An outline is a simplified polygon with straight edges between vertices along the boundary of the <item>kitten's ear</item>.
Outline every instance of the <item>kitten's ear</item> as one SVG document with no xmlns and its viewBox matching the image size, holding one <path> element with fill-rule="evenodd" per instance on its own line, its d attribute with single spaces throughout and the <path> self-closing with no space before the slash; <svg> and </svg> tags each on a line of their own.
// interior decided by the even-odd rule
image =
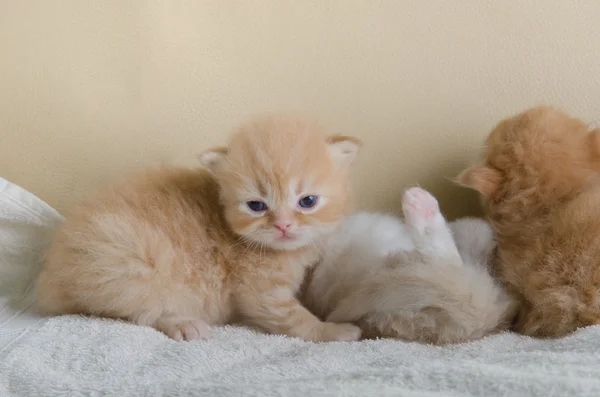
<svg viewBox="0 0 600 397">
<path fill-rule="evenodd" d="M 349 166 L 354 161 L 362 146 L 362 142 L 358 139 L 353 137 L 337 135 L 327 137 L 327 142 L 331 156 L 338 165 Z"/>
<path fill-rule="evenodd" d="M 495 170 L 485 165 L 477 165 L 469 168 L 462 172 L 455 180 L 458 184 L 471 188 L 477 191 L 485 197 L 490 196 L 496 190 L 500 180 L 500 174 Z"/>
<path fill-rule="evenodd" d="M 226 159 L 228 151 L 228 148 L 222 147 L 217 147 L 206 151 L 197 156 L 201 164 L 208 169 L 210 173 L 214 175 L 218 170 L 222 164 Z"/>
</svg>

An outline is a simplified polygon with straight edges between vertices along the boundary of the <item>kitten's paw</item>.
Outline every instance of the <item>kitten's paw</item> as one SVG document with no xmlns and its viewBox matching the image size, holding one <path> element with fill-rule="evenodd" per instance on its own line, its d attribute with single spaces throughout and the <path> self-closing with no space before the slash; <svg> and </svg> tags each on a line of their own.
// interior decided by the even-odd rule
<svg viewBox="0 0 600 397">
<path fill-rule="evenodd" d="M 169 319 L 162 321 L 158 328 L 164 333 L 171 338 L 178 341 L 187 341 L 210 338 L 212 336 L 212 332 L 209 326 L 204 322 L 200 320 L 186 319 L 178 318 L 176 319 Z"/>
<path fill-rule="evenodd" d="M 406 190 L 403 199 L 403 210 L 405 217 L 405 224 L 416 248 L 422 254 L 431 255 L 459 260 L 460 257 L 450 230 L 443 215 L 440 211 L 438 201 L 430 193 L 423 189 L 416 187 Z"/>
<path fill-rule="evenodd" d="M 341 341 L 357 341 L 361 338 L 362 332 L 360 328 L 352 324 L 346 323 L 331 323 L 325 322 L 322 327 L 318 341 L 324 342 Z"/>
<path fill-rule="evenodd" d="M 405 216 L 406 222 L 420 231 L 424 231 L 426 227 L 433 226 L 439 222 L 441 217 L 442 224 L 445 223 L 441 215 L 438 202 L 428 191 L 417 187 L 413 187 L 405 191 L 403 198 L 403 203 L 402 208 Z"/>
</svg>

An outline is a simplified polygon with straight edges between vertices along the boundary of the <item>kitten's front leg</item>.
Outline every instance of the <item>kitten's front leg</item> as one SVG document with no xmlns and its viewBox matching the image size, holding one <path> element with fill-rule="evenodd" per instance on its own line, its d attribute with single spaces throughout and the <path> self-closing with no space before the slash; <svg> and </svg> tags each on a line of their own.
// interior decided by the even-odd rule
<svg viewBox="0 0 600 397">
<path fill-rule="evenodd" d="M 275 287 L 269 290 L 261 291 L 245 288 L 238 293 L 237 299 L 241 313 L 249 322 L 271 333 L 297 337 L 305 340 L 321 342 L 336 341 L 355 341 L 361 338 L 361 330 L 357 326 L 345 323 L 341 324 L 324 322 L 321 321 L 301 304 L 296 298 L 290 287 Z"/>
<path fill-rule="evenodd" d="M 461 258 L 448 225 L 440 211 L 438 202 L 430 193 L 423 189 L 414 187 L 407 190 L 404 194 L 402 206 L 405 218 L 405 225 L 410 234 L 417 251 L 423 254 L 446 258 Z"/>
</svg>

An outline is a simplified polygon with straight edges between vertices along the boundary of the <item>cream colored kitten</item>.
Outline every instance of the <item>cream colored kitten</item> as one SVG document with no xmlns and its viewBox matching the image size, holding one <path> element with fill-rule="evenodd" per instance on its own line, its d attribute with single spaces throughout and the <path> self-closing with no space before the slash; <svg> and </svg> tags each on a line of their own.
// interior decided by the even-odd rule
<svg viewBox="0 0 600 397">
<path fill-rule="evenodd" d="M 406 191 L 403 201 L 404 223 L 391 215 L 359 213 L 349 217 L 342 225 L 339 232 L 330 239 L 323 260 L 315 268 L 305 296 L 308 307 L 328 321 L 354 322 L 360 325 L 366 337 L 391 337 L 437 344 L 461 342 L 478 338 L 509 325 L 514 307 L 506 294 L 490 275 L 488 264 L 495 246 L 492 230 L 485 221 L 474 219 L 461 219 L 448 226 L 439 209 L 436 199 L 427 192 L 416 187 Z"/>
<path fill-rule="evenodd" d="M 322 322 L 299 303 L 296 294 L 307 268 L 318 261 L 321 243 L 334 231 L 348 210 L 348 170 L 360 147 L 357 139 L 345 137 L 327 137 L 316 125 L 297 119 L 273 116 L 260 118 L 243 126 L 232 138 L 228 148 L 219 148 L 204 153 L 200 158 L 209 171 L 168 168 L 137 175 L 102 193 L 75 209 L 57 235 L 37 284 L 37 301 L 40 308 L 52 314 L 79 313 L 125 319 L 140 325 L 149 325 L 179 341 L 210 337 L 210 325 L 244 321 L 268 331 L 315 341 L 350 341 L 360 339 L 360 329 L 353 325 Z"/>
</svg>

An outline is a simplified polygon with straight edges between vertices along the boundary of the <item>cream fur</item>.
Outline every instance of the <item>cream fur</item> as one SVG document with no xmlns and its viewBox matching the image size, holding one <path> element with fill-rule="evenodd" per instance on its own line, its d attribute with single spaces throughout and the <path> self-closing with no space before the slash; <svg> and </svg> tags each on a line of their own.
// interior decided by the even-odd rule
<svg viewBox="0 0 600 397">
<path fill-rule="evenodd" d="M 462 219 L 447 225 L 433 196 L 420 188 L 411 188 L 405 193 L 403 205 L 405 223 L 390 215 L 362 212 L 349 217 L 342 225 L 339 232 L 329 242 L 323 259 L 314 270 L 305 297 L 308 307 L 327 321 L 355 322 L 360 325 L 366 337 L 393 337 L 430 343 L 455 343 L 478 338 L 507 326 L 512 316 L 513 306 L 507 295 L 489 273 L 488 262 L 496 245 L 490 225 L 479 219 Z"/>
<path fill-rule="evenodd" d="M 300 119 L 276 116 L 266 116 L 243 125 L 233 136 L 228 148 L 216 148 L 199 156 L 209 171 L 173 168 L 151 171 L 134 176 L 92 198 L 75 209 L 60 230 L 48 254 L 37 285 L 38 308 L 53 314 L 79 313 L 118 318 L 154 327 L 175 339 L 191 340 L 210 336 L 210 326 L 241 321 L 271 332 L 317 341 L 357 340 L 361 332 L 355 325 L 323 323 L 299 303 L 295 296 L 308 268 L 318 261 L 322 243 L 333 232 L 348 211 L 348 168 L 360 146 L 357 140 L 345 137 L 328 137 L 314 124 Z M 318 205 L 309 210 L 300 206 L 298 200 L 307 195 L 318 196 Z M 248 201 L 261 201 L 268 205 L 263 211 L 250 211 Z M 275 226 L 285 224 L 285 232 Z"/>
</svg>

